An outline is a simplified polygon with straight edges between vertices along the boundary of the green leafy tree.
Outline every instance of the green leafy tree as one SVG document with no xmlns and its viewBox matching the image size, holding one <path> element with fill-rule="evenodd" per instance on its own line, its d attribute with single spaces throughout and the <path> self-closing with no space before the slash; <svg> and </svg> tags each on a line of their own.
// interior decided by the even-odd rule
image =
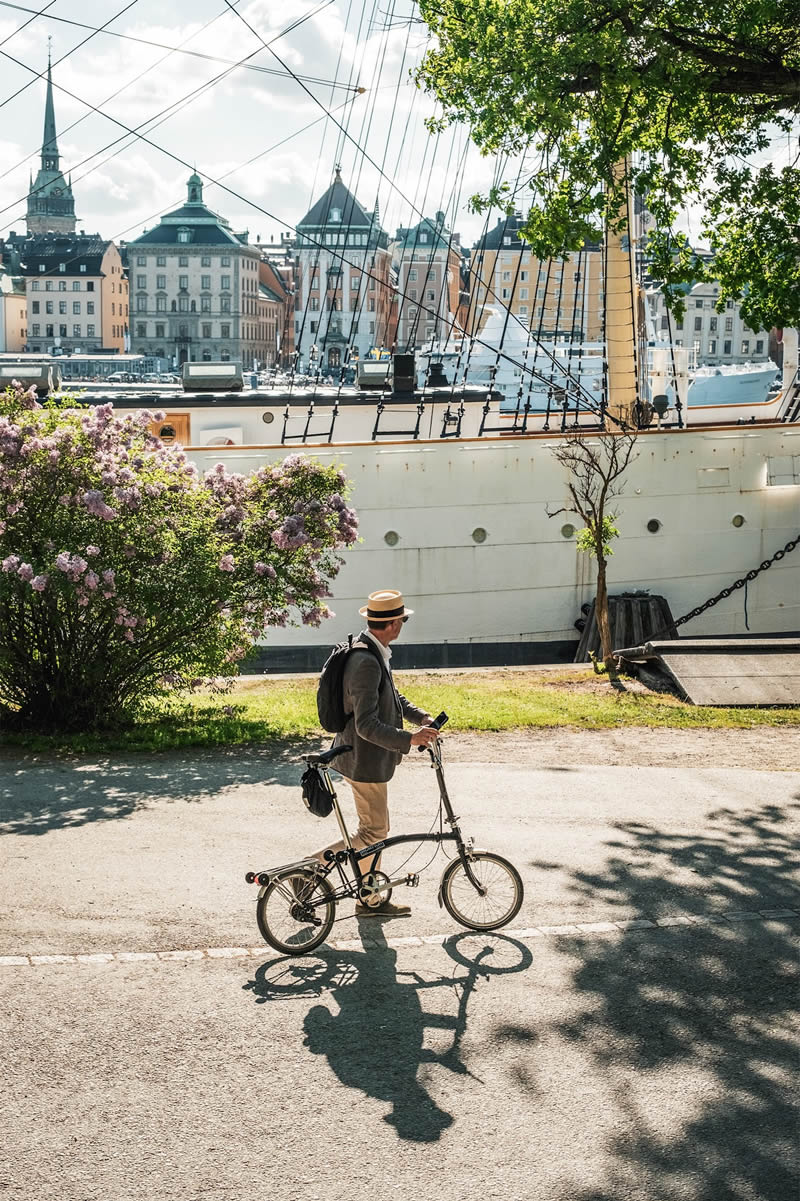
<svg viewBox="0 0 800 1201">
<path fill-rule="evenodd" d="M 531 206 L 523 234 L 539 257 L 565 255 L 598 237 L 605 221 L 618 225 L 624 181 L 615 165 L 628 161 L 632 188 L 643 197 L 654 222 L 647 241 L 651 270 L 678 314 L 687 283 L 715 278 L 721 283 L 720 300 L 740 299 L 743 316 L 752 329 L 800 323 L 800 172 L 796 156 L 767 154 L 777 137 L 787 149 L 800 112 L 800 14 L 794 0 L 541 0 L 420 0 L 420 9 L 435 38 L 417 77 L 440 100 L 444 113 L 440 125 L 455 119 L 469 124 L 476 143 L 485 154 L 525 154 Z M 682 210 L 696 204 L 703 213 L 700 239 L 711 248 L 710 261 L 698 257 L 679 225 Z M 472 202 L 477 209 L 491 203 L 522 207 L 507 182 Z"/>
<path fill-rule="evenodd" d="M 178 446 L 165 446 L 147 428 L 160 416 L 146 411 L 120 418 L 109 404 L 83 410 L 41 409 L 33 394 L 16 387 L 0 400 L 0 718 L 19 728 L 62 732 L 110 726 L 135 714 L 145 704 L 196 677 L 228 672 L 268 630 L 292 623 L 318 625 L 329 613 L 325 600 L 342 561 L 339 550 L 356 540 L 357 518 L 345 502 L 346 482 L 341 471 L 296 454 L 247 476 L 229 472 L 220 463 L 202 478 Z"/>
<path fill-rule="evenodd" d="M 620 493 L 622 478 L 635 454 L 637 432 L 625 432 L 586 436 L 580 433 L 568 434 L 553 450 L 554 457 L 566 470 L 570 503 L 548 514 L 551 518 L 563 512 L 576 513 L 585 523 L 585 528 L 578 533 L 576 540 L 577 551 L 591 554 L 595 559 L 597 574 L 595 609 L 603 659 L 609 678 L 616 679 L 616 661 L 614 657 L 609 617 L 607 571 L 608 558 L 613 554 L 611 542 L 620 535 L 616 525 L 617 513 L 609 506 Z"/>
</svg>

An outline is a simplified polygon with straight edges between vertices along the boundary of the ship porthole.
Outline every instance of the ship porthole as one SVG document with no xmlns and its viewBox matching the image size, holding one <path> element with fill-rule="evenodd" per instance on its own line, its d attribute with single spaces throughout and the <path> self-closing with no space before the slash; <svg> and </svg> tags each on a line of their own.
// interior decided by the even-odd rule
<svg viewBox="0 0 800 1201">
<path fill-rule="evenodd" d="M 481 527 L 477 527 L 472 532 L 471 536 L 474 542 L 478 544 L 484 543 L 487 538 L 487 531 Z"/>
<path fill-rule="evenodd" d="M 562 536 L 566 539 L 571 539 L 575 533 L 575 526 L 569 523 L 565 523 L 560 530 Z"/>
<path fill-rule="evenodd" d="M 647 523 L 647 530 L 651 533 L 656 533 L 660 531 L 662 523 L 658 519 L 652 518 Z"/>
<path fill-rule="evenodd" d="M 732 517 L 731 524 L 736 528 L 741 528 L 745 523 L 745 517 L 741 514 L 737 514 Z"/>
<path fill-rule="evenodd" d="M 390 530 L 385 533 L 384 538 L 385 543 L 390 546 L 395 546 L 399 541 L 400 536 L 396 531 Z"/>
<path fill-rule="evenodd" d="M 270 411 L 265 411 L 262 415 L 262 422 L 266 424 L 271 424 L 274 420 L 274 414 Z"/>
</svg>

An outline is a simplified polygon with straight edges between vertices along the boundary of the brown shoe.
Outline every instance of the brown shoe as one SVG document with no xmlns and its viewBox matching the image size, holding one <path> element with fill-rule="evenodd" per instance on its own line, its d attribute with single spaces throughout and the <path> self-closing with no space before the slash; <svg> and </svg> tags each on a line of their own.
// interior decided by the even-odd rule
<svg viewBox="0 0 800 1201">
<path fill-rule="evenodd" d="M 355 914 L 357 917 L 374 916 L 385 918 L 402 917 L 410 916 L 411 912 L 410 906 L 394 904 L 389 900 L 379 905 L 370 905 L 357 902 L 355 908 Z"/>
</svg>

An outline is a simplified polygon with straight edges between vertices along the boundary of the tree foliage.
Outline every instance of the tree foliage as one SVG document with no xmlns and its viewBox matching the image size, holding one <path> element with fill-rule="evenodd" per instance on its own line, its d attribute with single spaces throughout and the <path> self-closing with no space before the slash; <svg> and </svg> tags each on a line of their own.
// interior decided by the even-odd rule
<svg viewBox="0 0 800 1201">
<path fill-rule="evenodd" d="M 339 549 L 355 541 L 357 519 L 344 500 L 345 480 L 340 471 L 294 454 L 249 476 L 228 473 L 220 463 L 202 479 L 179 447 L 163 445 L 147 428 L 159 416 L 145 411 L 119 419 L 109 404 L 85 410 L 40 409 L 32 393 L 10 391 L 0 423 L 0 713 L 7 722 L 42 730 L 80 730 L 114 723 L 156 696 L 196 677 L 228 671 L 269 628 L 302 622 L 316 626 L 329 613 L 324 600 L 341 563 Z"/>
<path fill-rule="evenodd" d="M 740 299 L 744 318 L 753 329 L 800 323 L 800 170 L 787 145 L 800 113 L 800 25 L 796 0 L 421 0 L 420 9 L 435 38 L 417 77 L 440 100 L 446 121 L 464 121 L 484 154 L 525 154 L 531 206 L 523 234 L 539 257 L 564 255 L 599 237 L 604 222 L 619 213 L 622 182 L 614 166 L 628 160 L 633 188 L 643 197 L 654 222 L 647 241 L 651 271 L 678 312 L 686 283 L 716 278 L 721 284 L 720 301 Z M 704 214 L 699 239 L 711 249 L 711 260 L 696 255 L 679 221 L 686 205 L 699 205 Z M 523 207 L 507 182 L 473 203 Z M 774 139 L 781 153 L 767 154 Z"/>
</svg>

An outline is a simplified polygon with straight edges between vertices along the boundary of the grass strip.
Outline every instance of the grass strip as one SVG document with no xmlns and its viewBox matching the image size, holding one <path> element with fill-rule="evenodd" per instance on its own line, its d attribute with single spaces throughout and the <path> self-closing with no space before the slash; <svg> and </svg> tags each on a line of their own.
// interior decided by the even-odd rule
<svg viewBox="0 0 800 1201">
<path fill-rule="evenodd" d="M 630 681 L 622 680 L 619 690 L 587 669 L 556 672 L 497 670 L 454 674 L 414 672 L 396 672 L 397 686 L 417 705 L 435 714 L 444 708 L 450 716 L 450 731 L 500 731 L 530 728 L 569 727 L 593 730 L 628 728 L 719 729 L 731 728 L 800 727 L 800 708 L 727 708 L 691 706 L 671 695 L 643 692 Z M 106 752 L 119 750 L 156 751 L 188 747 L 220 747 L 324 737 L 316 717 L 316 679 L 283 677 L 241 677 L 229 695 L 198 694 L 168 705 L 127 728 L 66 736 L 0 733 L 0 746 L 61 753 Z"/>
</svg>

